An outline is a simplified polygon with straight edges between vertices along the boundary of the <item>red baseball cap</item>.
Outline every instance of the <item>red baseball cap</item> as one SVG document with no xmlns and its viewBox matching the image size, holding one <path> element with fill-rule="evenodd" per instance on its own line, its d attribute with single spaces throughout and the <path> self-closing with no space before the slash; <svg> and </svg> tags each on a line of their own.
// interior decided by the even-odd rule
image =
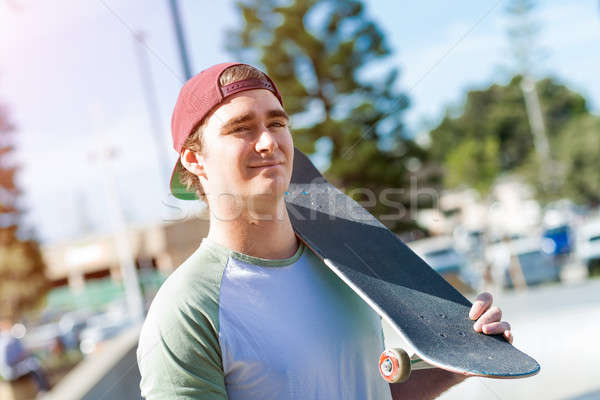
<svg viewBox="0 0 600 400">
<path fill-rule="evenodd" d="M 221 75 L 228 67 L 245 64 L 236 62 L 228 62 L 215 65 L 202 71 L 187 81 L 181 89 L 172 115 L 171 128 L 174 149 L 180 154 L 184 143 L 187 138 L 202 122 L 205 117 L 226 98 L 236 93 L 248 90 L 261 89 L 270 90 L 283 106 L 282 98 L 274 82 L 265 74 L 266 79 L 248 79 L 235 82 L 221 87 L 219 83 Z M 170 183 L 170 191 L 177 198 L 184 200 L 197 200 L 198 198 L 193 190 L 189 191 L 180 181 L 179 177 L 183 167 L 179 157 L 172 172 Z"/>
</svg>

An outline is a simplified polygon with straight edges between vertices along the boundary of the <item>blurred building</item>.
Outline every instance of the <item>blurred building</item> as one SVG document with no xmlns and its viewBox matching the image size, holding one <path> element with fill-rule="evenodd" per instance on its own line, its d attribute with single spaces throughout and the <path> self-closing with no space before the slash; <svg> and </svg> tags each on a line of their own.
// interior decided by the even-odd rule
<svg viewBox="0 0 600 400">
<path fill-rule="evenodd" d="M 477 191 L 469 188 L 445 191 L 441 194 L 436 208 L 420 211 L 417 218 L 419 223 L 435 235 L 453 235 L 457 228 L 470 232 L 487 232 L 491 239 L 499 239 L 505 236 L 526 236 L 538 233 L 541 222 L 542 214 L 540 205 L 534 198 L 534 193 L 529 186 L 516 179 L 505 179 L 498 180 L 486 198 L 482 198 Z"/>
<path fill-rule="evenodd" d="M 81 288 L 87 280 L 111 276 L 114 280 L 121 281 L 120 267 L 117 255 L 116 241 L 117 235 L 99 235 L 86 237 L 80 240 L 51 245 L 42 247 L 43 256 L 47 264 L 47 273 L 54 286 L 63 286 L 68 285 L 74 288 Z M 199 245 L 201 241 L 208 233 L 209 222 L 207 217 L 200 216 L 172 223 L 143 226 L 128 227 L 127 233 L 132 251 L 132 256 L 138 269 L 143 268 L 157 269 L 167 276 L 190 255 Z"/>
</svg>

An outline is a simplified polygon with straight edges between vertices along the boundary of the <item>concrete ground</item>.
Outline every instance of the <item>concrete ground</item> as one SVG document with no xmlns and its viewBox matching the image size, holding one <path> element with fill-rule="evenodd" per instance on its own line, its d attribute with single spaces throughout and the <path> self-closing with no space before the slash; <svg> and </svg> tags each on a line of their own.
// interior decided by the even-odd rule
<svg viewBox="0 0 600 400">
<path fill-rule="evenodd" d="M 40 398 L 46 400 L 136 400 L 140 399 L 139 385 L 140 375 L 136 359 L 136 352 L 140 326 L 135 326 L 112 339 L 103 343 L 97 351 L 89 355 L 68 374 L 47 394 Z"/>
<path fill-rule="evenodd" d="M 541 365 L 540 373 L 533 377 L 514 380 L 501 380 L 481 378 L 471 378 L 451 389 L 439 398 L 446 400 L 487 398 L 492 399 L 530 399 L 534 398 L 553 399 L 600 399 L 600 369 L 597 365 L 600 361 L 600 279 L 577 283 L 531 288 L 524 292 L 514 292 L 494 293 L 495 302 L 503 311 L 503 319 L 511 323 L 515 339 L 513 345 L 535 358 Z M 400 339 L 388 328 L 384 325 L 387 346 L 394 346 L 400 343 Z"/>
</svg>

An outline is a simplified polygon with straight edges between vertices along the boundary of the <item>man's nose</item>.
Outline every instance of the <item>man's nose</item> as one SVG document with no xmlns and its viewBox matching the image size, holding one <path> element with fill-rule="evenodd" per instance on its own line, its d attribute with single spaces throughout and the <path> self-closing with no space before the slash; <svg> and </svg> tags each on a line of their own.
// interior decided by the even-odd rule
<svg viewBox="0 0 600 400">
<path fill-rule="evenodd" d="M 260 134 L 258 140 L 256 144 L 256 148 L 257 152 L 273 152 L 277 147 L 277 143 L 272 133 L 264 126 L 262 126 Z"/>
</svg>

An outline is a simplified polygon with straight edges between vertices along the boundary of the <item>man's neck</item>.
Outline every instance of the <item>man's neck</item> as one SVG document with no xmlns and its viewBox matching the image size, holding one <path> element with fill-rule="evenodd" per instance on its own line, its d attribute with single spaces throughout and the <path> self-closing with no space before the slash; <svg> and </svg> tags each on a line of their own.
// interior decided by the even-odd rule
<svg viewBox="0 0 600 400">
<path fill-rule="evenodd" d="M 222 214 L 210 212 L 210 227 L 207 239 L 231 249 L 251 256 L 268 259 L 279 259 L 291 257 L 298 250 L 298 242 L 292 227 L 283 198 L 270 209 L 255 210 L 249 213 L 247 209 L 237 215 L 232 215 L 228 218 L 223 218 Z"/>
</svg>

